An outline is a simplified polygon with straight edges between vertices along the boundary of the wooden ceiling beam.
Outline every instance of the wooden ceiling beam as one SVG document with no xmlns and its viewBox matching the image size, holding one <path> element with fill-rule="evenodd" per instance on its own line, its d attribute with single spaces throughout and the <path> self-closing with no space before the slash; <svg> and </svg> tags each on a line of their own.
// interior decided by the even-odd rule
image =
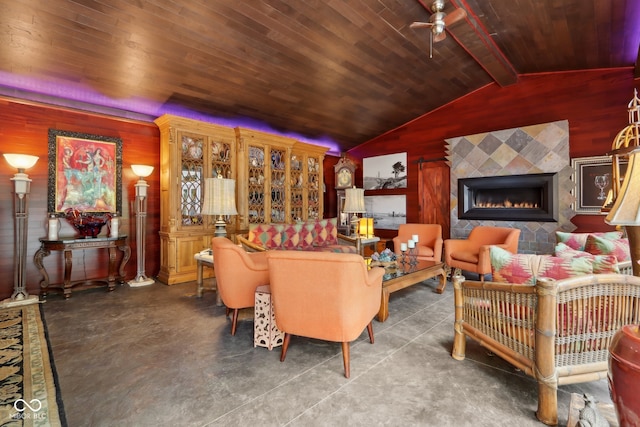
<svg viewBox="0 0 640 427">
<path fill-rule="evenodd" d="M 466 18 L 452 25 L 446 29 L 451 37 L 455 39 L 468 54 L 490 75 L 492 79 L 502 87 L 517 83 L 518 81 L 518 75 L 512 65 L 507 59 L 484 28 L 465 0 L 451 0 L 451 4 L 457 8 L 461 7 L 466 10 L 467 14 Z"/>
</svg>

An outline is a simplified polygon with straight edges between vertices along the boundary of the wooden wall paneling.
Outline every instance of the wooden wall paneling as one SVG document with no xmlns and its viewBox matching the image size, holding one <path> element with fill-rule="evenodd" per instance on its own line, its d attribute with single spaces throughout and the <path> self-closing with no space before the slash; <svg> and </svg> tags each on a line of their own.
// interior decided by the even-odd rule
<svg viewBox="0 0 640 427">
<path fill-rule="evenodd" d="M 570 139 L 570 157 L 578 157 L 602 155 L 610 151 L 612 141 L 617 133 L 628 124 L 627 105 L 633 96 L 633 89 L 639 85 L 634 79 L 632 67 L 612 70 L 594 70 L 521 76 L 518 84 L 502 88 L 495 84 L 488 85 L 481 89 L 369 141 L 349 151 L 349 156 L 358 159 L 373 156 L 407 151 L 409 160 L 409 178 L 406 192 L 408 205 L 407 222 L 417 220 L 416 204 L 410 204 L 417 192 L 416 167 L 410 160 L 445 156 L 445 139 L 455 137 L 567 119 L 569 123 Z M 597 216 L 595 220 L 603 225 L 603 217 Z"/>
<path fill-rule="evenodd" d="M 120 234 L 128 234 L 132 255 L 125 269 L 126 279 L 132 279 L 136 273 L 135 218 L 132 204 L 135 193 L 134 186 L 137 178 L 130 169 L 130 164 L 143 162 L 156 168 L 151 176 L 146 179 L 150 186 L 148 203 L 146 255 L 145 263 L 147 274 L 152 277 L 157 274 L 159 266 L 157 256 L 159 245 L 158 233 L 159 227 L 159 132 L 155 124 L 113 118 L 35 103 L 0 97 L 0 138 L 2 142 L 2 153 L 15 152 L 36 155 L 39 159 L 35 166 L 26 172 L 32 180 L 29 204 L 28 238 L 26 272 L 26 283 L 28 292 L 38 295 L 41 276 L 32 261 L 33 255 L 39 247 L 39 238 L 46 236 L 48 160 L 48 128 L 122 138 L 123 143 L 122 176 L 122 206 Z M 13 183 L 9 180 L 16 172 L 1 158 L 0 163 L 0 263 L 0 275 L 9 279 L 0 283 L 0 298 L 9 297 L 13 289 L 13 265 L 14 243 Z M 106 275 L 107 258 L 104 250 L 74 251 L 73 266 L 73 279 L 91 278 Z M 50 274 L 52 283 L 61 281 L 63 265 L 62 254 L 53 253 L 44 259 L 44 264 Z M 61 236 L 74 235 L 74 230 L 62 219 Z"/>
</svg>

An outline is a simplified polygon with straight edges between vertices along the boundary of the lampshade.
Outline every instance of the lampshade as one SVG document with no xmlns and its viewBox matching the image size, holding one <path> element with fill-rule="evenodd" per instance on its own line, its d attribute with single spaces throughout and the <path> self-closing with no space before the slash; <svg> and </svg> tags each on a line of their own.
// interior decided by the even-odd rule
<svg viewBox="0 0 640 427">
<path fill-rule="evenodd" d="M 201 214 L 206 215 L 237 215 L 235 200 L 235 180 L 223 178 L 206 178 L 204 186 L 204 199 Z"/>
<path fill-rule="evenodd" d="M 630 153 L 629 162 L 622 186 L 613 206 L 605 219 L 608 224 L 613 225 L 635 226 L 640 225 L 640 150 Z"/>
<path fill-rule="evenodd" d="M 32 167 L 33 167 L 39 158 L 38 156 L 27 155 L 21 154 L 3 154 L 6 160 L 12 167 L 23 171 Z"/>
<path fill-rule="evenodd" d="M 374 231 L 373 218 L 361 218 L 359 221 L 358 230 L 358 234 L 363 237 L 368 238 L 369 238 L 373 237 L 374 233 Z"/>
<path fill-rule="evenodd" d="M 366 212 L 365 206 L 364 193 L 364 189 L 360 189 L 354 187 L 345 189 L 345 204 L 343 212 L 348 213 L 362 213 Z"/>
<path fill-rule="evenodd" d="M 154 168 L 153 166 L 143 165 L 131 165 L 131 168 L 136 176 L 143 178 L 148 176 L 153 172 Z"/>
</svg>

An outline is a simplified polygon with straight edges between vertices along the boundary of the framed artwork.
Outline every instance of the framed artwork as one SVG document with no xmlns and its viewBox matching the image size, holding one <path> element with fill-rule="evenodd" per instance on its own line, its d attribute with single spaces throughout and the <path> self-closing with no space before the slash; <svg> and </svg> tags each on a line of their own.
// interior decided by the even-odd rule
<svg viewBox="0 0 640 427">
<path fill-rule="evenodd" d="M 122 187 L 121 175 L 122 171 L 122 141 L 118 138 L 87 134 L 53 129 L 49 129 L 48 142 L 48 212 L 62 216 L 67 209 L 74 208 L 87 213 L 122 213 L 121 201 Z"/>
<path fill-rule="evenodd" d="M 573 177 L 575 182 L 575 195 L 576 197 L 575 212 L 579 214 L 600 214 L 612 184 L 612 159 L 608 156 L 596 156 L 592 157 L 572 158 L 572 164 L 574 171 Z M 626 162 L 621 162 L 620 167 L 621 178 L 623 178 L 627 166 Z"/>
<path fill-rule="evenodd" d="M 365 196 L 365 200 L 366 216 L 374 218 L 374 229 L 390 229 L 397 230 L 400 224 L 406 224 L 406 195 L 385 195 L 383 196 Z"/>
<path fill-rule="evenodd" d="M 407 188 L 407 153 L 398 153 L 394 154 L 372 157 L 363 159 L 363 185 L 365 190 L 393 189 L 402 188 Z"/>
</svg>

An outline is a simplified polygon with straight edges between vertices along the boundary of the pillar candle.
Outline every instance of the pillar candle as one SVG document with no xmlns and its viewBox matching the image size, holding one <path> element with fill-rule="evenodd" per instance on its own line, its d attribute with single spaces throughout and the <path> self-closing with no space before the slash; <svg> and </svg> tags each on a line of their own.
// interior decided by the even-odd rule
<svg viewBox="0 0 640 427">
<path fill-rule="evenodd" d="M 407 244 L 409 249 L 415 248 L 415 242 L 413 240 L 409 240 Z"/>
<path fill-rule="evenodd" d="M 415 234 L 412 237 L 412 239 L 416 244 L 419 240 L 419 236 Z"/>
<path fill-rule="evenodd" d="M 407 251 L 407 244 L 405 243 L 401 243 L 400 246 L 400 250 L 403 252 Z"/>
</svg>

